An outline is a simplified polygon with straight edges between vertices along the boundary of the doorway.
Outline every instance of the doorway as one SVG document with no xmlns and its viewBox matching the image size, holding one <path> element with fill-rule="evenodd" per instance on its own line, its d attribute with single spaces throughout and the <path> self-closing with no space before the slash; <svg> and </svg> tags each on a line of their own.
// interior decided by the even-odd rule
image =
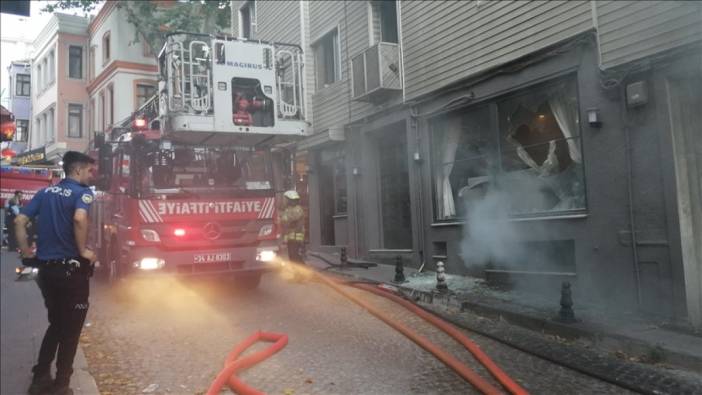
<svg viewBox="0 0 702 395">
<path fill-rule="evenodd" d="M 384 130 L 378 139 L 379 190 L 381 217 L 382 235 L 382 248 L 387 249 L 412 249 L 412 229 L 410 191 L 408 165 L 407 140 L 403 122 L 390 130 Z"/>
</svg>

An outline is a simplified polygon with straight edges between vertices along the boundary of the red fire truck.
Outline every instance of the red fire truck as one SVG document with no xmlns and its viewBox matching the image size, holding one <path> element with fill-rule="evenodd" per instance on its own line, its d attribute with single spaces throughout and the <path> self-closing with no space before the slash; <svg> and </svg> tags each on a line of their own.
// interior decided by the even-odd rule
<svg viewBox="0 0 702 395">
<path fill-rule="evenodd" d="M 160 81 L 158 93 L 127 119 L 96 140 L 100 178 L 95 208 L 99 265 L 95 274 L 109 281 L 128 275 L 164 273 L 190 276 L 231 274 L 243 286 L 252 288 L 258 285 L 261 275 L 276 266 L 279 232 L 276 228 L 276 194 L 284 192 L 284 180 L 290 161 L 285 147 L 297 138 L 306 135 L 307 126 L 302 85 L 302 56 L 299 47 L 207 35 L 178 33 L 169 36 L 159 58 Z"/>
</svg>

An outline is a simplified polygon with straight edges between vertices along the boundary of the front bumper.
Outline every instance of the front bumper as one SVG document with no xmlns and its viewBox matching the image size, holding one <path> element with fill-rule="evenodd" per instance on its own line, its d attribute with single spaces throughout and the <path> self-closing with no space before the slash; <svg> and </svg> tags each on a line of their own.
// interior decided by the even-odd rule
<svg viewBox="0 0 702 395">
<path fill-rule="evenodd" d="M 270 253 L 261 254 L 262 251 L 278 251 L 277 246 L 248 246 L 246 247 L 220 248 L 209 250 L 187 250 L 169 251 L 154 247 L 140 247 L 131 249 L 125 253 L 123 263 L 127 271 L 132 275 L 144 275 L 148 276 L 165 274 L 190 276 L 220 274 L 272 271 L 278 268 L 280 264 L 277 258 L 267 262 L 256 259 L 262 255 L 270 259 Z"/>
</svg>

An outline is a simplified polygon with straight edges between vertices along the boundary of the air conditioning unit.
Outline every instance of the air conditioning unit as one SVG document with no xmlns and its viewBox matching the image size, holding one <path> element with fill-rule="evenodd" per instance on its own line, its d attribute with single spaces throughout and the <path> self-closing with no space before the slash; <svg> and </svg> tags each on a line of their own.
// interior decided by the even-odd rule
<svg viewBox="0 0 702 395">
<path fill-rule="evenodd" d="M 353 100 L 362 101 L 374 102 L 386 100 L 394 94 L 402 90 L 402 81 L 400 67 L 399 48 L 398 44 L 386 42 L 379 42 L 352 58 Z"/>
</svg>

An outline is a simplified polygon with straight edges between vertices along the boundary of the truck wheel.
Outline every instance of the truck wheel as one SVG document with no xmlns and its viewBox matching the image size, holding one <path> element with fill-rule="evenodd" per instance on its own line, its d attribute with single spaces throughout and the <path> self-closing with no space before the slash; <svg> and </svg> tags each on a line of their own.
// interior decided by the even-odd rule
<svg viewBox="0 0 702 395">
<path fill-rule="evenodd" d="M 244 273 L 242 274 L 236 274 L 234 279 L 237 289 L 246 290 L 252 290 L 256 289 L 259 285 L 261 280 L 262 274 L 260 273 Z"/>
</svg>

